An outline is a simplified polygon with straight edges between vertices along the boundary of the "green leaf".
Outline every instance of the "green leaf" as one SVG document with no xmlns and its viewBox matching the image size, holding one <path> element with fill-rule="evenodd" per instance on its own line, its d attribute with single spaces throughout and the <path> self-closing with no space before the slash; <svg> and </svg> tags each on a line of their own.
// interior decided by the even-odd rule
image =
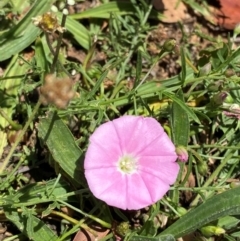
<svg viewBox="0 0 240 241">
<path fill-rule="evenodd" d="M 209 199 L 199 206 L 193 209 L 189 212 L 183 216 L 169 227 L 160 234 L 172 234 L 176 239 L 190 233 L 219 218 L 229 215 L 236 215 L 240 214 L 240 187 L 239 187 L 224 192 L 220 194 L 216 195 Z"/>
<path fill-rule="evenodd" d="M 34 230 L 34 223 L 35 225 L 34 220 L 35 222 L 34 217 L 34 216 L 30 214 L 26 216 L 26 221 L 27 219 L 26 226 L 26 232 L 28 237 L 33 240 L 35 239 L 34 236 L 35 235 Z"/>
<path fill-rule="evenodd" d="M 78 22 L 70 16 L 69 16 L 66 21 L 65 28 L 66 26 L 67 31 L 69 31 L 73 36 L 78 43 L 80 45 L 87 50 L 89 50 L 91 44 L 91 40 L 89 32 L 82 24 Z M 58 21 L 61 21 L 62 15 L 63 14 L 57 13 Z"/>
<path fill-rule="evenodd" d="M 223 67 L 227 65 L 226 64 L 225 59 L 227 59 L 229 52 L 229 50 L 227 44 L 223 44 L 223 47 L 213 51 L 211 54 L 211 58 L 212 62 L 211 60 L 213 67 L 213 69 L 217 72 L 223 68 Z"/>
<path fill-rule="evenodd" d="M 11 2 L 12 12 L 15 12 L 20 13 L 26 9 L 30 8 L 29 7 L 30 1 L 26 0 L 16 0 L 12 1 L 7 1 L 10 2 Z"/>
<path fill-rule="evenodd" d="M 236 239 L 232 237 L 227 234 L 225 234 L 224 237 L 226 241 L 228 240 L 229 241 L 236 241 Z M 238 237 L 239 237 L 239 236 L 238 235 Z"/>
<path fill-rule="evenodd" d="M 162 235 L 158 236 L 158 241 L 175 241 L 175 239 L 173 235 Z"/>
<path fill-rule="evenodd" d="M 142 236 L 146 235 L 151 236 L 149 235 L 154 236 L 157 234 L 158 227 L 159 229 L 158 225 L 154 225 L 154 221 L 152 220 L 147 220 L 144 224 L 143 228 L 142 229 L 141 233 L 138 233 Z"/>
<path fill-rule="evenodd" d="M 189 133 L 190 125 L 188 115 L 186 111 L 175 101 L 172 105 L 172 113 L 171 117 L 172 131 L 174 144 L 177 146 L 181 145 L 187 147 L 189 138 Z M 176 95 L 182 103 L 184 103 L 184 99 L 182 90 L 180 88 Z"/>
<path fill-rule="evenodd" d="M 187 113 L 177 101 L 174 101 L 172 105 L 171 123 L 172 135 L 173 141 L 176 147 L 180 146 L 187 147 L 189 139 L 189 133 L 190 127 L 189 118 Z M 179 194 L 178 190 L 174 190 L 171 195 L 171 198 L 175 204 L 179 202 Z M 179 89 L 175 97 L 184 104 L 185 104 L 185 102 L 183 94 L 182 89 Z M 184 165 L 181 161 L 180 164 L 179 162 L 181 169 L 180 173 L 184 172 L 183 171 Z M 181 174 L 180 174 L 177 181 L 178 183 L 181 176 Z M 189 175 L 189 171 L 187 174 Z"/>
<path fill-rule="evenodd" d="M 81 168 L 80 158 L 82 157 L 82 152 L 80 148 L 75 144 L 74 138 L 72 134 L 68 128 L 55 112 L 54 113 L 50 112 L 48 116 L 40 120 L 38 127 L 38 134 L 40 138 L 45 142 L 48 147 L 55 161 L 59 165 L 61 169 L 61 173 L 65 174 L 76 184 L 83 184 L 83 172 Z"/>
<path fill-rule="evenodd" d="M 13 205 L 14 207 L 27 206 L 38 204 L 61 199 L 62 200 L 66 201 L 67 199 L 66 194 L 67 194 L 70 189 L 71 191 L 70 185 L 66 182 L 62 180 L 56 183 L 56 179 L 53 179 L 47 182 L 39 182 L 31 184 L 28 185 L 18 190 L 15 194 L 8 196 L 5 204 L 3 205 Z"/>
<path fill-rule="evenodd" d="M 227 217 L 220 218 L 218 221 L 217 226 L 221 227 L 225 229 L 230 229 L 236 227 L 237 227 L 238 223 L 240 222 L 239 218 L 231 216 L 225 216 Z"/>
<path fill-rule="evenodd" d="M 206 16 L 204 17 L 213 24 L 214 24 L 214 23 L 211 16 L 212 14 L 206 5 L 203 6 L 202 1 L 200 5 L 197 1 L 187 0 L 183 0 L 184 3 L 190 6 L 190 8 L 204 16 Z"/>
<path fill-rule="evenodd" d="M 87 94 L 86 99 L 87 100 L 91 99 L 98 90 L 101 84 L 104 80 L 106 77 L 108 73 L 108 70 L 106 70 L 106 71 L 102 73 L 102 74 L 95 84 L 92 90 Z"/>
<path fill-rule="evenodd" d="M 7 117 L 11 120 L 14 113 L 15 113 L 15 109 L 18 103 L 18 91 L 21 86 L 24 75 L 26 74 L 29 68 L 29 66 L 25 63 L 24 62 L 21 66 L 19 63 L 18 59 L 18 55 L 17 55 L 13 57 L 6 70 L 3 77 L 0 82 L 0 101 L 1 111 L 3 111 Z M 7 144 L 7 133 L 6 129 L 9 125 L 9 123 L 6 119 L 1 116 L 0 119 L 0 158 L 1 158 L 4 148 Z"/>
<path fill-rule="evenodd" d="M 137 57 L 136 70 L 136 79 L 134 83 L 134 87 L 138 86 L 138 85 L 140 82 L 142 71 L 142 51 L 138 49 L 137 53 Z"/>
<path fill-rule="evenodd" d="M 168 92 L 169 91 L 164 91 L 163 94 L 171 99 L 179 105 L 184 111 L 185 112 L 190 116 L 188 117 L 191 117 L 196 123 L 201 124 L 200 121 L 196 115 L 190 107 L 189 107 L 182 101 L 172 93 Z"/>
<path fill-rule="evenodd" d="M 42 71 L 42 80 L 44 76 L 44 75 L 48 70 L 48 63 L 45 53 L 42 41 L 40 37 L 39 36 L 36 40 L 35 45 L 35 54 L 36 64 L 38 68 Z"/>
<path fill-rule="evenodd" d="M 12 209 L 6 209 L 5 212 L 6 218 L 19 228 L 18 229 L 31 240 L 38 241 L 53 241 L 57 239 L 57 237 L 54 233 L 46 224 L 36 217 L 30 214 L 26 216 Z"/>
<path fill-rule="evenodd" d="M 47 216 L 51 214 L 52 210 L 57 209 L 61 209 L 61 208 L 60 204 L 56 201 L 52 203 L 41 213 L 41 217 L 43 217 Z"/>
<path fill-rule="evenodd" d="M 233 240 L 235 241 L 238 240 L 239 236 L 240 238 L 240 231 L 236 232 L 235 232 L 231 234 L 231 236 L 236 238 L 238 238 Z"/>
<path fill-rule="evenodd" d="M 183 47 L 180 48 L 181 64 L 182 69 L 181 72 L 181 79 L 183 86 L 184 84 L 184 83 L 186 79 L 186 72 L 187 74 L 186 66 L 186 62 L 185 51 Z"/>
<path fill-rule="evenodd" d="M 121 1 L 123 2 L 117 1 L 111 1 L 113 2 L 106 3 L 94 8 L 91 8 L 76 14 L 71 15 L 70 14 L 71 18 L 77 19 L 92 18 L 110 18 L 112 12 L 113 13 L 117 13 L 123 15 L 131 13 L 134 13 L 134 8 L 131 2 L 127 1 Z"/>
<path fill-rule="evenodd" d="M 85 11 L 75 14 L 71 15 L 71 17 L 75 19 L 94 18 L 104 18 L 109 19 L 112 13 L 116 13 L 120 15 L 131 14 L 135 14 L 135 9 L 132 3 L 128 1 L 113 1 L 111 2 L 105 3 L 97 7 L 85 10 Z M 162 19 L 162 15 L 157 12 L 158 11 L 152 10 L 151 15 L 155 18 Z"/>
<path fill-rule="evenodd" d="M 40 15 L 49 10 L 54 1 L 55 0 L 42 0 L 40 1 L 35 1 L 34 5 L 32 7 L 29 11 L 22 19 L 19 23 L 7 32 L 6 32 L 0 36 L 0 61 L 3 61 L 20 52 L 31 44 L 41 32 L 37 27 L 33 25 L 32 21 L 32 17 L 34 17 L 38 15 Z"/>
<path fill-rule="evenodd" d="M 227 60 L 219 66 L 218 67 L 218 68 L 214 70 L 217 72 L 223 69 L 229 65 L 230 64 L 234 63 L 235 61 L 239 61 L 240 52 L 240 48 L 237 49 L 231 53 L 231 56 L 227 58 Z M 224 47 L 226 48 L 228 48 L 224 46 L 226 45 L 224 45 L 223 50 L 224 48 Z M 221 54 L 223 55 L 222 51 Z M 228 51 L 226 50 L 225 50 L 226 52 Z"/>
<path fill-rule="evenodd" d="M 175 241 L 175 240 L 174 236 L 170 235 L 160 235 L 162 236 L 155 237 L 139 236 L 133 236 L 128 240 L 133 241 Z"/>
</svg>

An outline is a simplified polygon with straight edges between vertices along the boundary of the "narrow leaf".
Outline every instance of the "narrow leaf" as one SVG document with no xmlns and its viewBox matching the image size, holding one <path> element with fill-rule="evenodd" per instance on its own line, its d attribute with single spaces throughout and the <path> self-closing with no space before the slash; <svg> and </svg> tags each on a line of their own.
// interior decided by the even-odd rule
<svg viewBox="0 0 240 241">
<path fill-rule="evenodd" d="M 190 233 L 219 218 L 229 215 L 240 215 L 240 187 L 232 189 L 225 192 L 214 196 L 196 208 L 195 208 L 183 216 L 168 228 L 160 234 L 172 234 L 176 239 Z"/>
<path fill-rule="evenodd" d="M 58 116 L 56 113 L 50 113 L 47 117 L 40 120 L 38 127 L 38 132 L 39 136 L 46 144 L 53 157 L 55 161 L 60 167 L 62 173 L 67 175 L 72 181 L 78 183 L 78 184 L 82 183 L 83 177 L 83 173 L 81 170 L 80 159 L 82 155 L 82 151 L 80 149 L 76 144 L 72 135 L 72 134 L 68 128 Z"/>
<path fill-rule="evenodd" d="M 106 3 L 94 8 L 91 8 L 82 12 L 75 14 L 71 15 L 71 17 L 75 19 L 94 18 L 110 18 L 111 13 L 117 13 L 123 15 L 128 13 L 132 13 L 134 12 L 134 8 L 131 2 L 127 1 L 120 2 L 114 1 L 112 2 Z"/>
<path fill-rule="evenodd" d="M 104 80 L 106 77 L 108 73 L 108 71 L 103 72 L 102 74 L 95 84 L 93 88 L 88 94 L 86 98 L 86 100 L 90 99 L 95 94 L 99 88 L 101 84 Z"/>
<path fill-rule="evenodd" d="M 21 87 L 23 77 L 27 72 L 29 67 L 25 62 L 21 65 L 19 64 L 18 59 L 18 55 L 17 55 L 12 58 L 12 59 L 7 68 L 4 74 L 3 78 L 0 82 L 0 103 L 1 109 L 9 119 L 12 119 L 13 114 L 15 113 L 15 109 L 18 103 L 18 92 L 20 87 Z M 1 158 L 4 148 L 7 144 L 7 134 L 6 127 L 10 125 L 9 124 L 7 120 L 1 116 L 0 119 L 0 158 Z"/>
<path fill-rule="evenodd" d="M 91 40 L 89 32 L 82 24 L 78 22 L 70 16 L 67 18 L 66 25 L 65 24 L 67 31 L 69 31 L 73 36 L 78 43 L 80 45 L 87 50 L 89 49 L 91 44 Z M 58 13 L 57 16 L 58 16 L 58 20 L 61 21 L 62 15 L 63 14 Z"/>
<path fill-rule="evenodd" d="M 230 57 L 228 57 L 226 61 L 219 66 L 214 70 L 216 72 L 221 71 L 219 70 L 223 69 L 231 63 L 232 63 L 237 60 L 235 59 L 238 58 L 239 58 L 240 52 L 240 48 L 237 49 L 232 53 Z"/>
<path fill-rule="evenodd" d="M 60 180 L 56 185 L 55 183 L 56 179 L 53 179 L 47 182 L 39 182 L 27 185 L 24 187 L 20 189 L 14 194 L 8 197 L 10 203 L 6 202 L 6 205 L 12 204 L 15 207 L 34 205 L 37 204 L 52 201 L 55 199 L 59 200 L 60 199 L 66 201 L 65 195 L 67 194 L 70 189 L 71 191 L 70 185 L 66 182 L 62 180 Z M 49 192 L 50 194 L 52 196 L 49 196 Z"/>
<path fill-rule="evenodd" d="M 116 13 L 120 15 L 131 14 L 135 14 L 135 9 L 132 3 L 128 1 L 113 1 L 111 2 L 105 3 L 97 7 L 89 9 L 79 13 L 71 15 L 71 17 L 75 19 L 94 18 L 110 18 L 110 17 L 112 13 Z M 156 11 L 154 10 L 152 10 L 151 15 L 155 18 L 159 19 L 160 20 L 162 19 L 162 15 Z"/>
<path fill-rule="evenodd" d="M 35 1 L 35 3 L 29 11 L 18 24 L 11 29 L 7 32 L 0 36 L 0 61 L 3 61 L 20 52 L 31 44 L 41 32 L 37 27 L 32 24 L 32 17 L 34 17 L 38 15 L 40 15 L 49 10 L 54 0 L 42 0 L 40 1 Z"/>
<path fill-rule="evenodd" d="M 37 38 L 35 44 L 35 57 L 37 66 L 42 72 L 42 79 L 45 73 L 46 71 L 47 73 L 48 68 L 48 64 L 47 60 L 43 46 L 43 44 L 41 40 L 41 38 Z"/>
<path fill-rule="evenodd" d="M 179 105 L 195 122 L 200 124 L 200 121 L 196 115 L 191 108 L 190 108 L 183 102 L 172 93 L 170 93 L 166 91 L 164 91 L 163 94 L 171 99 Z"/>
<path fill-rule="evenodd" d="M 36 217 L 32 215 L 31 214 L 31 218 L 29 221 L 29 217 L 23 215 L 14 210 L 9 209 L 11 210 L 5 210 L 5 214 L 8 220 L 12 222 L 15 226 L 16 225 L 19 230 L 31 240 L 38 241 L 53 241 L 57 239 L 57 237 L 54 233 L 46 224 Z"/>
<path fill-rule="evenodd" d="M 140 82 L 142 71 L 142 51 L 140 50 L 138 50 L 137 54 L 137 58 L 136 73 L 136 79 L 134 83 L 135 88 L 137 85 L 138 87 L 138 85 Z"/>
<path fill-rule="evenodd" d="M 172 113 L 171 117 L 172 129 L 173 139 L 176 146 L 181 145 L 187 147 L 189 136 L 189 120 L 187 112 L 176 102 L 173 102 L 172 107 Z M 184 99 L 182 90 L 180 88 L 176 95 L 184 104 Z"/>
<path fill-rule="evenodd" d="M 174 236 L 170 235 L 162 235 L 158 237 L 139 236 L 134 236 L 129 239 L 131 241 L 175 241 L 175 240 Z"/>
<path fill-rule="evenodd" d="M 181 79 L 183 86 L 186 79 L 186 72 L 187 74 L 186 65 L 186 59 L 184 49 L 183 47 L 180 48 L 181 62 L 181 69 L 182 67 L 181 74 Z"/>
</svg>

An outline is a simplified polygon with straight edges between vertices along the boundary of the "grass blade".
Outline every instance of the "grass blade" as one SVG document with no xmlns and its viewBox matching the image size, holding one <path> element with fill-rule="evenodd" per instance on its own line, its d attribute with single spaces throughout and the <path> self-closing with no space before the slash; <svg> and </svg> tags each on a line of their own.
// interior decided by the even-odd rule
<svg viewBox="0 0 240 241">
<path fill-rule="evenodd" d="M 3 61 L 20 52 L 31 44 L 41 32 L 37 27 L 32 24 L 32 17 L 34 17 L 38 15 L 40 15 L 49 10 L 54 0 L 42 0 L 40 1 L 36 1 L 35 3 L 29 11 L 18 24 L 11 29 L 7 32 L 0 36 L 0 61 Z"/>
<path fill-rule="evenodd" d="M 89 9 L 85 11 L 75 14 L 71 15 L 71 17 L 75 19 L 94 18 L 104 18 L 109 19 L 112 13 L 116 13 L 122 15 L 131 14 L 135 14 L 135 9 L 132 3 L 128 1 L 111 1 L 113 2 L 106 3 L 94 8 Z M 155 18 L 160 19 L 158 20 L 162 19 L 162 15 L 156 11 L 152 10 L 151 15 Z"/>
</svg>

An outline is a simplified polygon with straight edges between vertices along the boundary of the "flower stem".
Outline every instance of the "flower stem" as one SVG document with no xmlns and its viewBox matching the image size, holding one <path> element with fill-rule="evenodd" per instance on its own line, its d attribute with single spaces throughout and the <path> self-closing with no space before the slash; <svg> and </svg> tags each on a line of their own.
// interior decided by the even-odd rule
<svg viewBox="0 0 240 241">
<path fill-rule="evenodd" d="M 49 34 L 47 33 L 45 33 L 46 41 L 49 49 L 53 56 L 55 56 L 55 53 L 50 41 L 49 36 Z M 72 77 L 64 67 L 62 63 L 57 58 L 57 62 L 60 67 L 65 74 L 69 77 L 71 78 Z"/>
<path fill-rule="evenodd" d="M 63 35 L 62 31 L 61 33 L 60 31 L 59 36 L 56 49 L 54 57 L 51 68 L 50 72 L 53 73 L 55 72 L 56 65 L 58 61 L 58 57 L 62 41 Z M 62 18 L 61 26 L 64 27 L 66 22 L 67 17 L 68 16 L 64 14 L 63 13 Z"/>
</svg>

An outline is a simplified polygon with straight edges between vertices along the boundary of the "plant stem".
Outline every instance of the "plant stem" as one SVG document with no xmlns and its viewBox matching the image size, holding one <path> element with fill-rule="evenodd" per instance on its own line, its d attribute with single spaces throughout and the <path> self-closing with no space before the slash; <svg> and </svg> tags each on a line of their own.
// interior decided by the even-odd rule
<svg viewBox="0 0 240 241">
<path fill-rule="evenodd" d="M 63 35 L 62 31 L 61 33 L 60 31 L 59 36 L 56 49 L 54 57 L 51 68 L 50 72 L 53 73 L 55 72 L 56 65 L 58 61 L 58 57 L 62 41 Z M 64 27 L 66 22 L 67 17 L 68 16 L 64 14 L 63 13 L 62 18 L 61 26 Z"/>
<path fill-rule="evenodd" d="M 224 185 L 226 186 L 218 186 L 202 187 L 191 187 L 193 188 L 189 187 L 170 187 L 170 190 L 172 190 L 176 189 L 180 191 L 191 191 L 195 192 L 193 191 L 197 192 L 205 190 L 207 191 L 214 190 L 218 190 L 229 189 L 229 185 Z"/>
<path fill-rule="evenodd" d="M 16 130 L 19 130 L 23 127 L 21 125 L 16 123 L 10 119 L 4 111 L 0 108 L 0 116 L 1 114 L 3 118 L 4 117 L 9 124 L 10 124 L 12 128 Z"/>
<path fill-rule="evenodd" d="M 208 144 L 210 145 L 205 144 L 203 145 L 189 145 L 188 147 L 192 149 L 208 148 L 212 148 L 223 149 L 236 150 L 240 150 L 240 147 L 238 146 L 227 146 L 227 145 L 225 146 L 213 144 Z"/>
<path fill-rule="evenodd" d="M 55 55 L 55 53 L 50 41 L 49 36 L 49 34 L 47 33 L 45 33 L 46 41 L 50 51 L 51 52 L 54 57 Z M 60 67 L 65 74 L 69 77 L 72 78 L 71 74 L 69 73 L 68 72 L 64 67 L 62 63 L 57 58 L 57 62 Z"/>
<path fill-rule="evenodd" d="M 165 56 L 170 53 L 162 51 L 161 51 L 159 55 L 160 55 L 160 57 L 156 58 L 151 67 L 148 71 L 144 77 L 140 82 L 138 85 L 137 87 L 136 85 L 135 91 L 137 91 L 137 90 L 145 81 L 154 68 L 155 66 L 158 62 L 159 61 Z"/>
<path fill-rule="evenodd" d="M 187 57 L 185 57 L 186 63 L 192 68 L 195 73 L 198 73 L 199 71 L 197 69 L 191 62 Z"/>
<path fill-rule="evenodd" d="M 25 125 L 20 133 L 17 137 L 16 140 L 12 146 L 7 156 L 0 167 L 0 174 L 2 174 L 9 162 L 16 148 L 22 139 L 27 130 L 29 126 L 33 120 L 41 104 L 41 103 L 38 99 L 38 101 L 35 107 L 34 108 L 32 113 Z"/>
<path fill-rule="evenodd" d="M 77 212 L 78 212 L 85 216 L 86 217 L 87 217 L 93 220 L 98 223 L 102 226 L 106 228 L 111 228 L 112 226 L 111 224 L 104 221 L 94 216 L 84 212 L 82 210 L 78 209 L 77 209 L 73 206 L 69 204 L 62 200 L 59 200 L 57 201 L 69 207 Z"/>
<path fill-rule="evenodd" d="M 232 153 L 229 153 L 221 163 L 215 170 L 209 178 L 204 184 L 203 187 L 205 188 L 209 186 L 219 174 L 220 173 L 222 169 L 233 155 L 234 153 L 230 152 Z M 197 195 L 195 199 L 191 202 L 190 206 L 196 206 L 200 198 L 200 195 Z"/>
</svg>

